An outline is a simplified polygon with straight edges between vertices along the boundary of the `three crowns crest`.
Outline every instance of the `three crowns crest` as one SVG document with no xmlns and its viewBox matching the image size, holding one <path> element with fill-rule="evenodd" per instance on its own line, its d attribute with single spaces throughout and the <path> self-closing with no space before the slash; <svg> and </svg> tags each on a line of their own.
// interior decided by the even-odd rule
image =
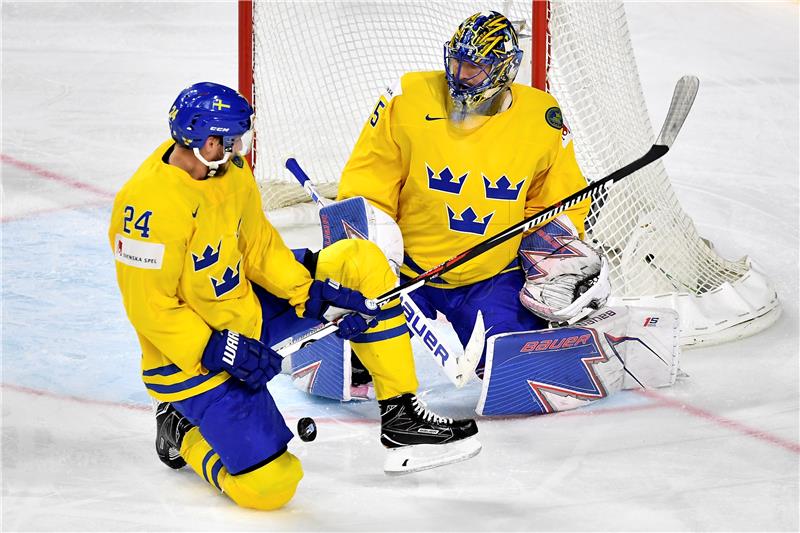
<svg viewBox="0 0 800 533">
<path fill-rule="evenodd" d="M 514 188 L 511 188 L 511 182 L 504 174 L 499 178 L 493 187 L 490 180 L 484 175 L 483 176 L 484 187 L 486 199 L 490 199 L 516 201 L 525 181 L 525 178 L 518 182 Z"/>
<path fill-rule="evenodd" d="M 442 171 L 437 174 L 426 164 L 426 168 L 428 179 L 428 185 L 430 189 L 444 192 L 459 195 L 469 173 L 462 174 L 457 180 L 447 165 Z"/>
<path fill-rule="evenodd" d="M 451 206 L 446 206 L 448 214 L 449 228 L 453 231 L 465 233 L 470 233 L 480 235 L 484 235 L 487 227 L 494 214 L 494 212 L 488 214 L 481 219 L 478 218 L 472 207 L 468 207 L 461 213 L 457 217 Z"/>
</svg>

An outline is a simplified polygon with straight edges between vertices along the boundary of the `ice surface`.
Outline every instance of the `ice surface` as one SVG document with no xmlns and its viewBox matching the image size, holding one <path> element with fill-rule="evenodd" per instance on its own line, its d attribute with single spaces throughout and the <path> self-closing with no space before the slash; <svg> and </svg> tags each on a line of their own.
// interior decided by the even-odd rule
<svg viewBox="0 0 800 533">
<path fill-rule="evenodd" d="M 280 512 L 260 513 L 239 509 L 188 470 L 175 472 L 162 467 L 153 454 L 154 423 L 139 376 L 137 343 L 121 307 L 105 232 L 112 194 L 167 134 L 166 112 L 178 90 L 194 81 L 209 80 L 236 85 L 235 6 L 231 3 L 3 3 L 2 50 L 2 529 L 8 530 L 743 530 L 797 531 L 799 458 L 798 273 L 798 3 L 635 3 L 628 6 L 629 23 L 653 123 L 661 123 L 676 79 L 687 72 L 700 76 L 701 87 L 694 109 L 665 162 L 681 202 L 702 233 L 727 257 L 749 254 L 772 277 L 783 303 L 784 314 L 771 329 L 736 343 L 684 352 L 682 368 L 691 376 L 667 390 L 622 393 L 578 411 L 542 417 L 479 421 L 485 450 L 472 461 L 401 478 L 385 477 L 375 404 L 344 404 L 305 397 L 281 375 L 269 385 L 291 423 L 308 414 L 318 421 L 319 437 L 312 443 L 293 441 L 290 448 L 302 459 L 306 475 L 293 502 Z M 423 354 L 417 364 L 425 397 L 434 409 L 453 416 L 469 416 L 478 398 L 477 383 L 455 392 Z M 309 238 L 307 231 L 288 236 L 295 245 Z"/>
</svg>

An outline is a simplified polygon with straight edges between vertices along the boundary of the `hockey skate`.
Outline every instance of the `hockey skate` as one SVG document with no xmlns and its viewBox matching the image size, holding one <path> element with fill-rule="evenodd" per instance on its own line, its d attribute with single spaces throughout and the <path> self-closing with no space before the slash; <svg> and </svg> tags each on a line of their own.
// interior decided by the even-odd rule
<svg viewBox="0 0 800 533">
<path fill-rule="evenodd" d="M 387 449 L 387 456 L 384 467 L 386 473 L 392 475 L 412 473 L 466 460 L 478 454 L 482 446 L 475 435 L 479 432 L 475 421 L 470 419 L 454 420 L 434 414 L 413 394 L 408 393 L 389 399 L 380 401 L 381 417 L 381 442 Z"/>
<path fill-rule="evenodd" d="M 187 464 L 180 454 L 180 446 L 186 432 L 195 427 L 168 402 L 158 402 L 155 407 L 157 429 L 156 442 L 156 452 L 160 460 L 172 469 L 180 469 Z"/>
</svg>

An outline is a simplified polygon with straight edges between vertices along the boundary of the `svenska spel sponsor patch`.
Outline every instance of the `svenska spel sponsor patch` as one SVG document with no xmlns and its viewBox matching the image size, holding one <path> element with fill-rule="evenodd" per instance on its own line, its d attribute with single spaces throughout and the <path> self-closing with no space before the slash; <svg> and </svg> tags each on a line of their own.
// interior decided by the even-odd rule
<svg viewBox="0 0 800 533">
<path fill-rule="evenodd" d="M 145 269 L 161 269 L 162 265 L 165 246 L 160 243 L 145 242 L 131 239 L 121 235 L 117 234 L 115 238 L 115 245 L 114 250 L 116 261 L 134 267 Z"/>
</svg>

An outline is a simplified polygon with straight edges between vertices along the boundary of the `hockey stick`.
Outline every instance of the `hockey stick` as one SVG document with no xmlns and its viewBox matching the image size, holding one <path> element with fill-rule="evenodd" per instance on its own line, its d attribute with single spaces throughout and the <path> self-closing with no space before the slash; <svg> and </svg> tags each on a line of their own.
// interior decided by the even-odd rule
<svg viewBox="0 0 800 533">
<path fill-rule="evenodd" d="M 435 360 L 446 376 L 457 388 L 463 387 L 471 378 L 483 352 L 485 330 L 482 315 L 479 310 L 471 336 L 464 352 L 460 354 L 447 345 L 436 334 L 430 321 L 420 309 L 411 297 L 404 295 L 401 299 L 404 310 L 408 316 L 410 327 L 420 338 L 421 343 L 429 355 Z M 290 158 L 285 163 L 286 167 L 294 176 L 319 209 L 333 203 L 319 194 L 309 177 L 294 158 Z M 419 333 L 413 324 L 420 324 Z"/>
<path fill-rule="evenodd" d="M 600 191 L 604 190 L 611 184 L 631 174 L 662 157 L 668 152 L 679 132 L 693 104 L 699 85 L 699 80 L 693 76 L 683 76 L 677 82 L 666 118 L 656 141 L 644 155 L 607 176 L 564 198 L 560 201 L 519 222 L 435 267 L 385 293 L 375 300 L 380 307 L 401 295 L 417 289 L 429 280 L 440 276 L 512 238 L 513 237 L 540 225 Z M 329 322 L 300 335 L 285 340 L 272 348 L 284 356 L 292 353 L 307 344 L 335 332 L 339 328 L 335 323 Z"/>
</svg>

